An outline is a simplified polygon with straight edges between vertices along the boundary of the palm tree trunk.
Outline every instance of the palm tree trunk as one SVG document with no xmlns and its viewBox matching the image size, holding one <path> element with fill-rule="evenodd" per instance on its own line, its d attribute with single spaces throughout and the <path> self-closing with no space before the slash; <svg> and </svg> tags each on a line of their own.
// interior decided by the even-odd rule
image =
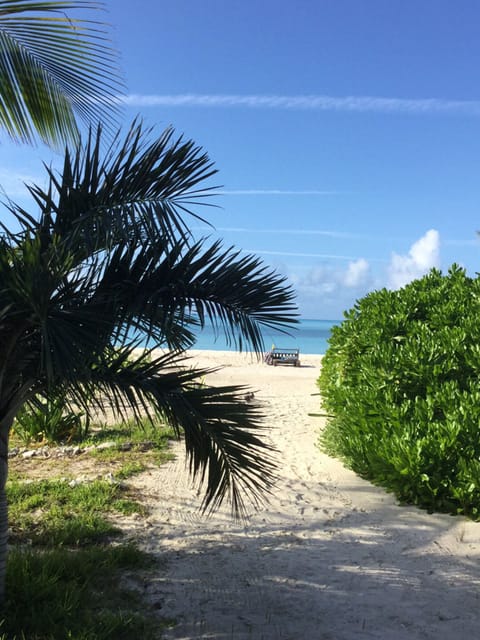
<svg viewBox="0 0 480 640">
<path fill-rule="evenodd" d="M 5 597 L 6 573 L 7 553 L 8 531 L 8 509 L 6 495 L 6 486 L 8 471 L 8 445 L 10 429 L 13 422 L 13 418 L 10 414 L 0 419 L 0 604 L 3 604 Z"/>
</svg>

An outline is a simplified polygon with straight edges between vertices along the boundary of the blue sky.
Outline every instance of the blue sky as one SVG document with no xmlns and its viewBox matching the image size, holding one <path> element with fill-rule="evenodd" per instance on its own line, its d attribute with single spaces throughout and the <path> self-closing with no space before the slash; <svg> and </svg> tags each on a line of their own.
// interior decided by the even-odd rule
<svg viewBox="0 0 480 640">
<path fill-rule="evenodd" d="M 360 297 L 372 289 L 385 286 L 396 288 L 436 266 L 446 270 L 453 261 L 464 265 L 472 276 L 480 269 L 480 245 L 475 231 L 480 228 L 480 5 L 477 1 L 407 0 L 255 0 L 208 0 L 144 1 L 135 13 L 129 0 L 108 0 L 105 19 L 112 24 L 115 45 L 120 51 L 128 92 L 123 118 L 126 125 L 137 113 L 160 130 L 169 125 L 206 149 L 219 170 L 215 183 L 223 186 L 214 203 L 221 206 L 206 213 L 225 243 L 255 253 L 287 277 L 297 291 L 303 317 L 336 319 Z M 50 150 L 14 146 L 3 138 L 0 148 L 0 184 L 12 198 L 22 199 L 21 180 L 43 181 L 41 163 L 55 161 Z M 195 232 L 212 234 L 211 230 L 195 228 Z"/>
</svg>

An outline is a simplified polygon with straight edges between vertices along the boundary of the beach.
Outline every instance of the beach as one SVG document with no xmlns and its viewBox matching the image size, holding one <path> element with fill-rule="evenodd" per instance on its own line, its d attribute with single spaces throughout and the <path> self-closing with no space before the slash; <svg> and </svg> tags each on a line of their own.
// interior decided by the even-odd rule
<svg viewBox="0 0 480 640">
<path fill-rule="evenodd" d="M 320 401 L 316 384 L 321 364 L 321 355 L 301 355 L 301 366 L 269 366 L 250 355 L 217 351 L 191 351 L 192 362 L 202 367 L 222 367 L 208 377 L 210 383 L 248 385 L 264 407 L 268 437 L 278 450 L 279 477 L 268 503 L 256 511 L 253 506 L 245 523 L 233 521 L 227 504 L 209 518 L 199 512 L 201 498 L 188 475 L 182 443 L 173 443 L 174 460 L 131 480 L 140 489 L 150 510 L 147 520 L 130 522 L 131 532 L 144 548 L 160 560 L 158 575 L 144 583 L 144 595 L 157 606 L 160 615 L 177 623 L 162 634 L 166 640 L 228 639 L 243 640 L 442 640 L 479 638 L 478 611 L 480 600 L 480 525 L 461 517 L 429 513 L 410 506 L 400 506 L 393 496 L 365 481 L 319 450 L 317 443 L 324 419 L 310 414 L 319 413 Z"/>
</svg>

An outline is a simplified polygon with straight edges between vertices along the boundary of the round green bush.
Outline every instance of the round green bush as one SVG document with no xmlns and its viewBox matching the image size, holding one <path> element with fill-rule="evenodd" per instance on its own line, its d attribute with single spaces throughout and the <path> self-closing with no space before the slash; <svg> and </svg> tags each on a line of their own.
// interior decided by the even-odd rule
<svg viewBox="0 0 480 640">
<path fill-rule="evenodd" d="M 346 314 L 343 323 L 333 329 L 318 383 L 329 420 L 320 441 L 327 452 L 340 458 L 357 473 L 394 492 L 401 501 L 418 505 L 431 510 L 465 514 L 480 520 L 480 278 L 468 278 L 464 270 L 454 264 L 445 276 L 437 269 L 397 291 L 379 290 L 364 297 Z"/>
</svg>

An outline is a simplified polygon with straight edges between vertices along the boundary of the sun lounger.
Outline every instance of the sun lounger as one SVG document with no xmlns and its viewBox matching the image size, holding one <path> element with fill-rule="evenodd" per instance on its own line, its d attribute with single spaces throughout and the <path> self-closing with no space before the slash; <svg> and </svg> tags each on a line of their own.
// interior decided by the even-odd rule
<svg viewBox="0 0 480 640">
<path fill-rule="evenodd" d="M 269 352 L 265 356 L 265 362 L 274 366 L 276 366 L 279 364 L 291 364 L 295 366 L 300 366 L 299 353 L 299 349 L 291 349 L 277 348 L 275 347 Z"/>
</svg>

